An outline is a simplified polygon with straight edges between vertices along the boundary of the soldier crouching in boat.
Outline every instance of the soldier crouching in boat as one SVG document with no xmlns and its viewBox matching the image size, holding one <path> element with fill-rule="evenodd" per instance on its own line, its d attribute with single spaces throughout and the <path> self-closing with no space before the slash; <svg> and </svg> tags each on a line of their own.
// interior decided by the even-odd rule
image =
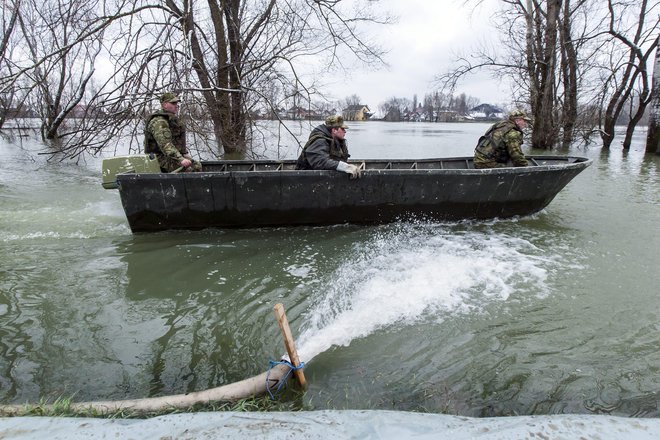
<svg viewBox="0 0 660 440">
<path fill-rule="evenodd" d="M 523 130 L 531 119 L 527 117 L 525 113 L 519 110 L 510 112 L 507 119 L 496 123 L 480 138 L 474 154 L 474 164 L 475 168 L 495 168 L 512 166 L 508 163 L 511 162 L 515 167 L 528 166 L 528 162 L 522 152 L 521 147 L 523 140 Z"/>
<path fill-rule="evenodd" d="M 179 99 L 174 93 L 167 92 L 162 95 L 160 99 L 162 109 L 148 116 L 146 120 L 144 146 L 146 154 L 156 154 L 162 172 L 171 172 L 183 168 L 185 172 L 202 170 L 201 163 L 193 160 L 186 147 L 186 138 L 185 127 L 177 115 Z"/>
<path fill-rule="evenodd" d="M 296 169 L 303 170 L 335 170 L 348 173 L 351 179 L 360 178 L 362 170 L 358 166 L 347 163 L 349 156 L 345 136 L 347 127 L 344 122 L 343 117 L 339 115 L 326 117 L 325 123 L 320 125 L 313 129 L 297 161 Z"/>
</svg>

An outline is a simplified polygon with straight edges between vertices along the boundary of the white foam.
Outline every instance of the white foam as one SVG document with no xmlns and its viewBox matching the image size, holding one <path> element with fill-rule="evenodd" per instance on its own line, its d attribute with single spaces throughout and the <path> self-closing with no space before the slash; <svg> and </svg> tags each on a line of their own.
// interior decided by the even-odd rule
<svg viewBox="0 0 660 440">
<path fill-rule="evenodd" d="M 11 223 L 11 227 L 0 232 L 0 242 L 11 242 L 23 240 L 56 239 L 83 239 L 110 235 L 125 234 L 130 232 L 121 204 L 111 200 L 103 200 L 99 201 L 89 202 L 82 206 L 67 203 L 51 204 L 33 204 L 14 211 L 8 219 Z"/>
<path fill-rule="evenodd" d="M 464 227 L 431 227 L 399 230 L 375 237 L 372 241 L 354 248 L 342 266 L 323 283 L 327 285 L 325 294 L 313 305 L 299 339 L 299 350 L 301 358 L 306 361 L 333 346 L 345 346 L 355 339 L 364 337 L 380 329 L 401 325 L 407 325 L 424 320 L 440 321 L 450 313 L 477 313 L 484 305 L 494 301 L 505 301 L 515 292 L 547 293 L 546 279 L 549 268 L 555 263 L 552 256 L 544 255 L 531 243 L 523 239 L 495 233 L 466 231 Z"/>
<path fill-rule="evenodd" d="M 85 205 L 84 209 L 80 211 L 83 214 L 91 214 L 95 216 L 103 216 L 110 217 L 125 218 L 125 213 L 120 202 L 113 200 L 102 200 L 104 201 L 89 202 Z"/>
</svg>

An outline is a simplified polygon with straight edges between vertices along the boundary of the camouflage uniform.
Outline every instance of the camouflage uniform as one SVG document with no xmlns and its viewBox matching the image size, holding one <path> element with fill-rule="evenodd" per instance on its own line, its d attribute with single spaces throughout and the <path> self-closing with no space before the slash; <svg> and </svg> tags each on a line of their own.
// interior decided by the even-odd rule
<svg viewBox="0 0 660 440">
<path fill-rule="evenodd" d="M 189 155 L 186 145 L 186 138 L 185 127 L 178 117 L 173 113 L 164 110 L 160 110 L 147 117 L 145 127 L 145 135 L 144 146 L 146 154 L 155 154 L 163 172 L 171 172 L 181 167 L 180 162 L 184 159 L 184 155 Z M 191 160 L 192 164 L 186 171 L 201 171 L 201 163 Z M 163 96 L 170 95 L 176 97 L 172 94 L 166 94 Z"/>
<path fill-rule="evenodd" d="M 515 167 L 527 166 L 528 163 L 521 149 L 521 145 L 523 141 L 523 135 L 522 131 L 512 119 L 518 117 L 529 120 L 522 112 L 517 111 L 511 113 L 509 119 L 496 123 L 480 138 L 474 154 L 474 164 L 475 168 L 494 168 L 511 166 L 511 161 Z"/>
<path fill-rule="evenodd" d="M 324 170 L 336 170 L 340 161 L 346 162 L 350 156 L 348 152 L 346 140 L 333 138 L 331 134 L 331 128 L 336 127 L 346 128 L 342 116 L 333 116 L 326 119 L 325 123 L 320 125 L 313 129 L 297 161 L 296 169 L 303 170 L 319 169 Z"/>
</svg>

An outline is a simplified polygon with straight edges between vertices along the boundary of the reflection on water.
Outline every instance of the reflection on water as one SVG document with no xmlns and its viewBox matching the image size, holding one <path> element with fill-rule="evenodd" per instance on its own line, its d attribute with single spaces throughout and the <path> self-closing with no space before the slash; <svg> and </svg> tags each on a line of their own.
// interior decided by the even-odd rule
<svg viewBox="0 0 660 440">
<path fill-rule="evenodd" d="M 126 270 L 124 289 L 128 309 L 136 325 L 123 331 L 132 335 L 150 361 L 149 368 L 152 396 L 166 391 L 170 393 L 185 384 L 186 392 L 235 381 L 263 371 L 267 366 L 268 347 L 264 342 L 272 343 L 277 334 L 271 328 L 270 298 L 275 288 L 269 280 L 274 277 L 265 271 L 259 255 L 264 249 L 256 251 L 241 233 L 227 235 L 220 232 L 206 233 L 143 235 L 118 243 L 117 253 Z M 145 330 L 145 323 L 150 323 L 153 327 Z"/>
<path fill-rule="evenodd" d="M 426 129 L 412 130 L 412 132 L 416 134 L 420 134 L 423 136 L 433 136 L 451 134 L 457 134 L 463 132 L 459 130 L 441 129 Z M 411 130 L 406 128 L 396 129 L 395 128 L 382 130 L 385 135 L 398 134 L 404 134 L 408 136 L 411 132 Z"/>
<path fill-rule="evenodd" d="M 75 400 L 139 397 L 188 392 L 239 380 L 263 372 L 284 350 L 272 307 L 282 301 L 305 362 L 310 387 L 300 405 L 310 409 L 367 408 L 446 412 L 468 415 L 607 413 L 636 416 L 658 416 L 656 389 L 660 356 L 660 308 L 657 301 L 660 198 L 657 156 L 643 156 L 638 145 L 629 152 L 588 150 L 573 153 L 592 157 L 596 163 L 571 182 L 543 212 L 525 218 L 486 222 L 438 223 L 413 222 L 371 227 L 348 226 L 130 234 L 116 192 L 101 189 L 98 162 L 77 166 L 50 164 L 7 143 L 0 143 L 0 164 L 21 161 L 24 172 L 4 168 L 0 176 L 0 252 L 7 257 L 0 264 L 0 398 L 12 404 L 75 394 Z M 486 124 L 403 124 L 369 123 L 351 126 L 349 145 L 354 158 L 468 156 Z M 266 155 L 295 154 L 284 140 L 279 149 Z M 307 129 L 299 128 L 293 136 L 307 138 Z"/>
</svg>

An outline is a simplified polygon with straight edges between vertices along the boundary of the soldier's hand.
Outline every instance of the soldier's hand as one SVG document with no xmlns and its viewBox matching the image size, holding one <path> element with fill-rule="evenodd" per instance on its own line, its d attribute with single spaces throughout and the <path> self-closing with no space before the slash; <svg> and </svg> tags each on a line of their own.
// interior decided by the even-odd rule
<svg viewBox="0 0 660 440">
<path fill-rule="evenodd" d="M 180 165 L 186 168 L 190 167 L 192 165 L 192 161 L 190 159 L 184 158 L 184 159 L 180 161 Z"/>
<path fill-rule="evenodd" d="M 350 178 L 352 179 L 361 178 L 362 176 L 362 169 L 355 165 L 349 164 L 350 170 L 351 168 L 350 175 L 351 173 Z"/>
<path fill-rule="evenodd" d="M 362 171 L 358 166 L 344 162 L 340 161 L 337 167 L 337 171 L 341 171 L 349 174 L 351 179 L 361 178 Z"/>
</svg>

